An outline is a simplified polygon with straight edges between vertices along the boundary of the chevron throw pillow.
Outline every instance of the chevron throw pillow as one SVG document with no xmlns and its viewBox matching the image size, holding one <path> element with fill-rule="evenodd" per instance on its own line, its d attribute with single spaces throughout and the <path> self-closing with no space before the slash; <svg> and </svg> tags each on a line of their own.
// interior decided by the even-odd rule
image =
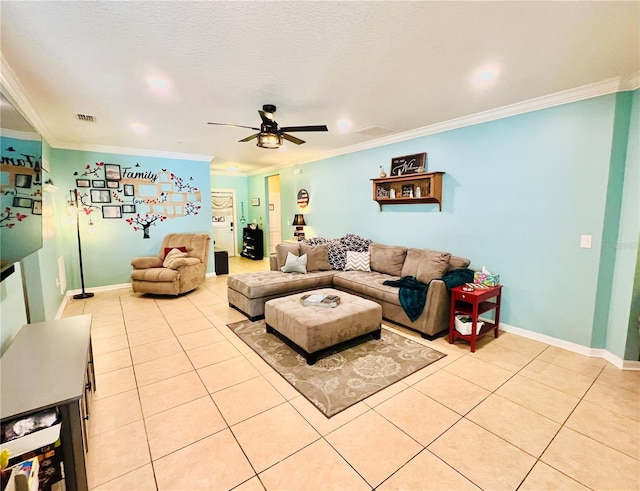
<svg viewBox="0 0 640 491">
<path fill-rule="evenodd" d="M 370 259 L 369 252 L 361 252 L 347 251 L 346 260 L 345 271 L 363 271 L 370 272 Z"/>
</svg>

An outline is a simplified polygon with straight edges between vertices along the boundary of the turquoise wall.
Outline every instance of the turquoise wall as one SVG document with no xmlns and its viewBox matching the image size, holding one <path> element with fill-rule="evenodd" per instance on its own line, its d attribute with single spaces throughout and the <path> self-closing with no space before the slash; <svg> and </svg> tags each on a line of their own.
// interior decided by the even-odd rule
<svg viewBox="0 0 640 491">
<path fill-rule="evenodd" d="M 472 268 L 485 266 L 501 275 L 504 288 L 503 322 L 588 347 L 604 347 L 618 357 L 637 360 L 640 347 L 637 322 L 640 306 L 638 279 L 638 240 L 640 233 L 639 92 L 628 94 L 608 95 L 280 170 L 283 238 L 294 232 L 290 223 L 295 213 L 304 212 L 307 236 L 339 237 L 351 232 L 385 243 L 445 250 L 472 259 Z M 201 162 L 44 148 L 58 192 L 44 196 L 45 247 L 24 263 L 28 284 L 42 278 L 34 294 L 44 304 L 33 312 L 52 319 L 62 299 L 55 286 L 58 256 L 64 256 L 69 290 L 79 288 L 75 226 L 66 219 L 68 192 L 76 183 L 73 173 L 99 161 L 128 166 L 138 164 L 155 172 L 167 167 L 183 177 L 193 177 L 202 194 L 202 207 L 197 216 L 168 220 L 151 228 L 151 239 L 145 239 L 120 220 L 95 219 L 95 232 L 89 235 L 83 226 L 86 287 L 129 283 L 131 256 L 156 255 L 163 235 L 175 231 L 211 231 L 210 188 L 236 189 L 239 202 L 244 202 L 247 221 L 266 221 L 266 173 L 248 177 L 210 176 L 207 162 Z M 427 170 L 445 171 L 442 212 L 434 205 L 387 205 L 381 212 L 372 198 L 372 182 L 381 164 L 388 170 L 391 157 L 427 151 Z M 24 322 L 18 307 L 22 297 L 20 277 L 15 274 L 0 285 L 2 320 L 2 350 Z M 296 195 L 300 188 L 308 189 L 311 201 L 303 211 L 296 206 Z M 593 235 L 593 248 L 581 249 L 578 243 L 582 234 Z M 261 198 L 261 207 L 251 207 L 250 198 Z"/>
<path fill-rule="evenodd" d="M 124 214 L 122 219 L 104 219 L 99 209 L 90 214 L 95 226 L 93 233 L 89 232 L 88 217 L 82 214 L 80 223 L 85 283 L 86 288 L 129 283 L 131 270 L 130 258 L 141 256 L 154 256 L 158 254 L 162 239 L 167 233 L 195 232 L 212 233 L 211 220 L 210 179 L 208 162 L 79 151 L 73 150 L 51 149 L 52 178 L 59 189 L 55 194 L 55 207 L 61 211 L 58 216 L 59 233 L 63 247 L 67 277 L 67 289 L 80 289 L 80 278 L 75 220 L 66 216 L 69 191 L 76 187 L 76 179 L 81 178 L 86 167 L 94 169 L 96 162 L 101 162 L 120 165 L 123 170 L 128 167 L 135 172 L 146 172 L 158 174 L 166 170 L 179 176 L 186 183 L 197 188 L 201 194 L 200 209 L 193 215 L 157 221 L 149 228 L 150 238 L 145 239 L 141 230 L 136 231 L 124 220 L 134 215 Z M 208 273 L 213 271 L 213 254 L 209 255 Z M 88 176 L 93 180 L 100 177 Z"/>
<path fill-rule="evenodd" d="M 621 188 L 608 189 L 614 144 L 614 128 L 620 120 L 620 104 L 628 104 L 627 99 L 609 95 L 467 127 L 302 165 L 298 175 L 293 167 L 281 170 L 283 237 L 293 228 L 287 224 L 299 210 L 296 203 L 297 191 L 302 188 L 309 190 L 310 202 L 304 210 L 307 236 L 339 237 L 347 233 L 354 233 L 385 243 L 445 250 L 471 259 L 473 268 L 485 267 L 501 275 L 504 288 L 503 321 L 508 324 L 589 347 L 604 347 L 592 344 L 597 293 L 601 274 L 611 275 L 612 263 L 602 272 L 600 258 L 604 234 L 605 215 L 612 212 L 608 203 L 620 199 Z M 380 163 L 388 171 L 392 157 L 427 151 L 427 170 L 445 172 L 442 213 L 436 205 L 388 205 L 381 211 L 373 200 L 371 178 L 377 177 Z M 265 173 L 250 178 L 249 189 L 263 189 Z M 580 235 L 593 235 L 592 249 L 579 248 Z M 607 331 L 606 323 L 597 326 L 596 332 Z"/>
<path fill-rule="evenodd" d="M 624 171 L 624 180 L 619 219 L 619 228 L 617 241 L 611 244 L 609 249 L 615 252 L 616 262 L 613 278 L 606 344 L 607 350 L 616 353 L 624 353 L 624 360 L 640 360 L 640 249 L 639 245 L 640 231 L 640 89 L 630 93 L 625 93 L 625 99 L 629 99 L 630 107 L 630 122 L 628 143 L 626 147 L 626 163 Z"/>
</svg>

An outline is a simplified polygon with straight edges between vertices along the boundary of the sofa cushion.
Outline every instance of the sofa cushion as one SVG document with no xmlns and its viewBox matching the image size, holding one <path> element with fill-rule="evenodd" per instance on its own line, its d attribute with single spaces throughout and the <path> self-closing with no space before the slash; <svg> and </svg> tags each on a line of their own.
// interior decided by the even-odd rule
<svg viewBox="0 0 640 491">
<path fill-rule="evenodd" d="M 276 246 L 276 255 L 278 270 L 284 266 L 289 252 L 296 256 L 300 255 L 300 243 L 281 243 Z"/>
<path fill-rule="evenodd" d="M 442 277 L 447 270 L 451 254 L 445 252 L 422 249 L 410 248 L 407 252 L 407 256 L 404 263 L 401 276 L 412 276 L 424 283 L 427 283 L 433 279 Z"/>
<path fill-rule="evenodd" d="M 345 268 L 345 271 L 361 271 L 370 272 L 370 261 L 369 252 L 363 252 L 347 251 Z"/>
<path fill-rule="evenodd" d="M 387 286 L 382 283 L 387 280 L 398 280 L 398 277 L 378 272 L 346 271 L 336 273 L 333 279 L 333 283 L 337 288 L 357 294 L 361 294 L 367 297 L 382 301 L 396 305 L 400 305 L 399 300 L 399 290 L 397 287 Z"/>
<path fill-rule="evenodd" d="M 452 271 L 458 269 L 468 268 L 468 265 L 469 267 L 471 261 L 469 259 L 456 256 L 451 256 L 450 260 L 449 261 L 448 271 Z"/>
<path fill-rule="evenodd" d="M 329 264 L 328 249 L 328 245 L 309 245 L 304 242 L 300 244 L 300 252 L 307 255 L 307 271 L 326 271 L 332 269 L 330 262 Z"/>
<path fill-rule="evenodd" d="M 183 252 L 176 248 L 172 248 L 166 255 L 163 262 L 163 267 L 173 269 L 177 269 L 177 266 L 174 266 L 174 262 L 178 259 L 187 257 L 187 253 Z"/>
<path fill-rule="evenodd" d="M 285 264 L 281 269 L 282 272 L 287 273 L 301 273 L 306 274 L 307 272 L 306 265 L 307 267 L 307 255 L 296 256 L 290 252 L 287 252 L 287 258 Z"/>
<path fill-rule="evenodd" d="M 433 279 L 440 278 L 446 273 L 448 267 L 451 254 L 438 251 L 427 251 L 423 256 L 419 264 L 416 276 L 416 279 L 421 282 L 427 284 Z"/>
<path fill-rule="evenodd" d="M 227 284 L 229 288 L 238 292 L 248 299 L 253 299 L 292 293 L 298 291 L 309 290 L 322 287 L 331 287 L 335 271 L 327 271 L 315 272 L 307 274 L 289 273 L 284 273 L 280 271 L 261 271 L 252 273 L 235 274 L 228 277 Z"/>
<path fill-rule="evenodd" d="M 178 272 L 175 270 L 161 267 L 159 268 L 152 268 L 133 270 L 130 277 L 135 281 L 158 282 L 172 282 L 178 280 Z"/>
<path fill-rule="evenodd" d="M 401 276 L 403 264 L 404 264 L 407 252 L 407 248 L 402 246 L 390 246 L 374 242 L 370 244 L 369 248 L 370 256 L 370 264 L 371 270 L 396 276 Z"/>
</svg>

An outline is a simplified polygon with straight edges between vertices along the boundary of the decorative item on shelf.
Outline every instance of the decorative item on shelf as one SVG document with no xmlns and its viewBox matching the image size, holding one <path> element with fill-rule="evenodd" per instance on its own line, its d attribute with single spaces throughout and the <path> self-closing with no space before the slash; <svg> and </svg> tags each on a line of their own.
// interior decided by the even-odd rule
<svg viewBox="0 0 640 491">
<path fill-rule="evenodd" d="M 77 235 L 79 263 L 81 284 L 82 292 L 73 296 L 74 299 L 84 299 L 93 297 L 95 293 L 86 292 L 85 289 L 82 250 L 80 228 L 80 210 L 77 189 L 72 189 L 70 193 L 71 198 L 69 202 L 69 210 L 71 215 L 75 214 Z"/>
<path fill-rule="evenodd" d="M 421 198 L 421 189 L 419 185 L 417 185 L 416 188 L 415 193 L 415 197 L 417 198 Z"/>
<path fill-rule="evenodd" d="M 294 235 L 294 239 L 301 241 L 305 239 L 305 236 L 303 227 L 306 225 L 303 214 L 295 214 L 293 224 L 296 228 Z"/>
<path fill-rule="evenodd" d="M 392 199 L 395 199 L 396 197 L 396 192 L 394 188 L 391 188 L 390 192 L 390 196 L 388 196 Z"/>
<path fill-rule="evenodd" d="M 388 176 L 384 170 L 382 165 L 380 165 L 379 168 L 379 176 L 380 178 L 384 178 Z"/>
<path fill-rule="evenodd" d="M 376 189 L 378 198 L 389 198 L 389 193 L 390 193 L 389 189 L 386 188 L 381 186 L 378 186 Z"/>
<path fill-rule="evenodd" d="M 407 197 L 412 198 L 413 196 L 413 185 L 409 184 L 405 185 L 402 185 L 402 197 Z"/>
<path fill-rule="evenodd" d="M 390 176 L 398 176 L 410 174 L 415 174 L 420 172 L 424 172 L 426 161 L 426 153 L 419 154 L 416 154 L 393 158 L 391 162 Z"/>
<path fill-rule="evenodd" d="M 304 208 L 308 205 L 309 201 L 309 194 L 307 190 L 305 189 L 300 189 L 297 195 L 297 203 L 300 208 Z"/>
<path fill-rule="evenodd" d="M 244 202 L 241 202 L 241 212 L 240 221 L 242 224 L 246 223 L 246 220 L 244 212 Z"/>
</svg>

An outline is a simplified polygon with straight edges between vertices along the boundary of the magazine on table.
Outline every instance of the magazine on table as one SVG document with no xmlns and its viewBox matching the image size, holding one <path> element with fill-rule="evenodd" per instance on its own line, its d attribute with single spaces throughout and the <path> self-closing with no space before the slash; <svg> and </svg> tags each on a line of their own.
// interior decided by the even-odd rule
<svg viewBox="0 0 640 491">
<path fill-rule="evenodd" d="M 327 307 L 332 308 L 337 306 L 340 302 L 340 297 L 336 295 L 316 294 L 304 294 L 300 299 L 301 303 L 305 306 L 314 306 Z"/>
</svg>

